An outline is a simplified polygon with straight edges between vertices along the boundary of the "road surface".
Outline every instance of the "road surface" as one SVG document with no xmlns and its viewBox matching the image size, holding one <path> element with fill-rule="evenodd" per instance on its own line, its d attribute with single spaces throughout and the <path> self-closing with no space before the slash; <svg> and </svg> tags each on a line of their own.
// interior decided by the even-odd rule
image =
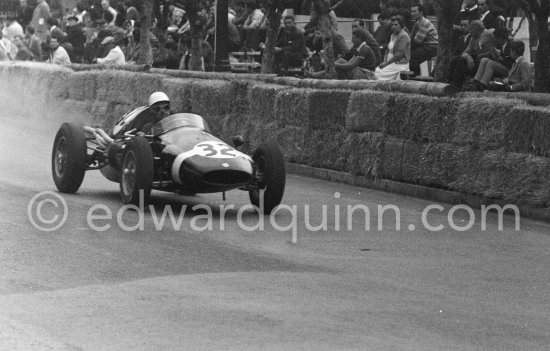
<svg viewBox="0 0 550 351">
<path fill-rule="evenodd" d="M 0 190 L 2 194 L 0 224 L 0 350 L 435 350 L 550 350 L 550 225 L 522 218 L 517 231 L 514 217 L 506 217 L 499 231 L 497 214 L 490 213 L 482 231 L 480 211 L 474 210 L 475 221 L 468 231 L 453 230 L 451 224 L 460 229 L 468 226 L 470 217 L 464 208 L 452 213 L 452 222 L 448 218 L 450 205 L 430 210 L 426 219 L 431 227 L 444 226 L 443 230 L 433 231 L 422 224 L 422 214 L 431 202 L 371 190 L 289 175 L 284 203 L 289 206 L 272 219 L 264 216 L 264 229 L 254 229 L 260 217 L 250 210 L 238 211 L 249 202 L 246 192 L 229 192 L 225 202 L 220 195 L 180 196 L 156 192 L 152 196 L 153 209 L 146 209 L 141 226 L 139 212 L 122 209 L 117 186 L 96 173 L 88 173 L 78 194 L 61 196 L 67 207 L 67 221 L 55 231 L 38 230 L 29 219 L 28 204 L 38 193 L 59 200 L 50 173 L 50 152 L 56 130 L 63 120 L 76 118 L 69 112 L 38 111 L 20 102 L 19 108 L 0 111 L 2 130 L 0 159 Z M 382 221 L 378 221 L 378 206 L 397 205 L 401 216 L 399 231 L 391 211 L 385 212 Z M 45 202 L 40 210 L 45 221 L 61 217 L 60 208 Z M 183 213 L 181 224 L 166 221 L 159 226 L 161 212 L 170 207 L 176 217 Z M 364 206 L 348 219 L 347 205 Z M 88 214 L 95 205 L 97 212 L 90 223 Z M 365 221 L 364 208 L 370 209 L 371 221 Z M 219 204 L 236 206 L 224 212 Z M 201 204 L 213 209 L 210 223 L 208 210 Z M 294 227 L 297 244 L 291 242 Z M 37 223 L 36 208 L 30 208 Z"/>
</svg>

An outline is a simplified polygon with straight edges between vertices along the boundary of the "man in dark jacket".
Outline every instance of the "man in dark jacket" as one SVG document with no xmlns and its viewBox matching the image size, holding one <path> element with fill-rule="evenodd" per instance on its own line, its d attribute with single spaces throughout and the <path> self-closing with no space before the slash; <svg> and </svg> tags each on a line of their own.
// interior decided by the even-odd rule
<svg viewBox="0 0 550 351">
<path fill-rule="evenodd" d="M 508 29 L 501 27 L 494 30 L 493 35 L 496 46 L 491 49 L 491 56 L 482 58 L 474 80 L 478 85 L 478 90 L 483 90 L 487 89 L 490 81 L 496 77 L 505 78 L 516 60 L 511 57 L 510 46 L 511 40 L 510 42 L 508 35 Z"/>
<path fill-rule="evenodd" d="M 356 30 L 356 29 L 360 29 L 363 33 L 366 44 L 370 47 L 374 54 L 376 59 L 376 64 L 380 64 L 383 60 L 383 58 L 381 55 L 380 45 L 379 44 L 371 33 L 367 29 L 365 21 L 361 19 L 356 19 L 352 25 L 352 32 Z"/>
<path fill-rule="evenodd" d="M 305 44 L 305 40 L 302 34 L 295 26 L 294 17 L 292 16 L 285 16 L 284 21 L 284 27 L 280 30 L 275 48 L 274 67 L 275 72 L 284 75 L 287 73 L 289 67 L 296 66 L 301 66 L 303 61 L 308 55 Z"/>
</svg>

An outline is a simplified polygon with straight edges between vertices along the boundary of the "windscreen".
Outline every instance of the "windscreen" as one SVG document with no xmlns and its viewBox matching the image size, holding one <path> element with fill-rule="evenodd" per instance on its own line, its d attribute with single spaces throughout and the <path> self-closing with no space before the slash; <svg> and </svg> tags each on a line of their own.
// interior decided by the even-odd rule
<svg viewBox="0 0 550 351">
<path fill-rule="evenodd" d="M 194 127 L 209 132 L 209 128 L 207 124 L 201 116 L 195 114 L 187 113 L 177 113 L 164 118 L 153 126 L 153 131 L 152 129 L 154 135 L 160 135 L 168 132 L 175 129 L 185 127 Z"/>
</svg>

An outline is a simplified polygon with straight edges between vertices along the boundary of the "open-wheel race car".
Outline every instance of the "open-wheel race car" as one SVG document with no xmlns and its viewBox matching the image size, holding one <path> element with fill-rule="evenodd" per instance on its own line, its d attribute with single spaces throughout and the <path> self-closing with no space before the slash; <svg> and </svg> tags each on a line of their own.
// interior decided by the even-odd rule
<svg viewBox="0 0 550 351">
<path fill-rule="evenodd" d="M 281 150 L 275 143 L 269 142 L 259 145 L 251 157 L 236 149 L 243 144 L 242 138 L 234 137 L 235 148 L 212 135 L 208 126 L 201 116 L 190 113 L 178 113 L 170 115 L 154 124 L 149 135 L 137 132 L 144 125 L 147 114 L 139 108 L 121 117 L 110 132 L 76 123 L 64 123 L 58 131 L 54 142 L 52 156 L 52 172 L 55 184 L 60 192 L 75 193 L 81 186 L 86 170 L 99 170 L 107 179 L 119 183 L 122 201 L 126 204 L 139 204 L 141 193 L 146 204 L 152 189 L 182 194 L 213 193 L 239 189 L 248 191 L 251 203 L 261 208 L 265 214 L 269 214 L 281 202 L 284 192 L 286 175 L 285 164 Z"/>
</svg>

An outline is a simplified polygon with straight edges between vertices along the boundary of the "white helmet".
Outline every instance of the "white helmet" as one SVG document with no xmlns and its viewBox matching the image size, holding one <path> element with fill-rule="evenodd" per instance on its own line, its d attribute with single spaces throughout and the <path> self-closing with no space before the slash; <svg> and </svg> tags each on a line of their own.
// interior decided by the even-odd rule
<svg viewBox="0 0 550 351">
<path fill-rule="evenodd" d="M 150 95 L 148 103 L 149 103 L 149 107 L 150 107 L 157 103 L 162 102 L 170 102 L 169 98 L 168 97 L 165 93 L 161 92 L 155 92 Z"/>
</svg>

